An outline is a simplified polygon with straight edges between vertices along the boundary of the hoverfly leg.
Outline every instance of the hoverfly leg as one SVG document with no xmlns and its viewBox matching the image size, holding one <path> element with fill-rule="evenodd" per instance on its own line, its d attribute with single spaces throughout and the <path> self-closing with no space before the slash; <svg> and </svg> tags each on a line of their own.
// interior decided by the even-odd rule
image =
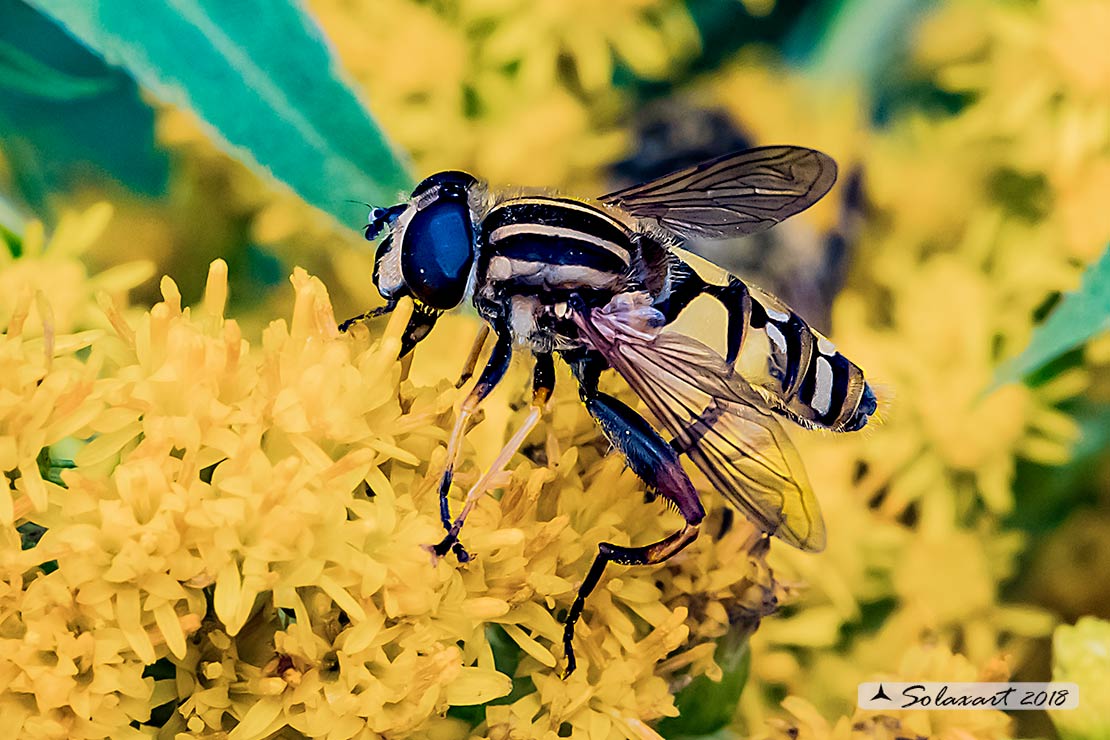
<svg viewBox="0 0 1110 740">
<path fill-rule="evenodd" d="M 440 311 L 423 307 L 418 303 L 415 307 L 412 315 L 401 338 L 401 344 L 399 358 L 404 358 L 415 348 L 418 343 L 428 336 L 440 315 Z"/>
<path fill-rule="evenodd" d="M 401 347 L 399 353 L 399 358 L 403 358 L 411 352 L 419 342 L 423 340 L 431 331 L 441 312 L 416 304 L 412 315 L 401 337 Z M 395 297 L 382 306 L 362 314 L 349 318 L 338 325 L 339 332 L 346 332 L 356 323 L 373 319 L 390 313 L 397 308 L 399 300 Z"/>
<path fill-rule="evenodd" d="M 663 562 L 679 552 L 697 538 L 700 525 L 687 523 L 682 529 L 659 541 L 650 545 L 641 547 L 625 547 L 605 542 L 599 543 L 598 553 L 585 579 L 580 587 L 566 619 L 563 638 L 566 665 L 562 673 L 562 678 L 568 678 L 577 668 L 573 645 L 574 628 L 582 613 L 585 601 L 597 585 L 608 563 L 613 562 L 623 565 L 651 565 Z"/>
<path fill-rule="evenodd" d="M 458 536 L 466 518 L 481 497 L 485 493 L 494 477 L 501 473 L 512 457 L 520 448 L 539 421 L 543 406 L 533 405 L 523 424 L 506 444 L 489 468 L 469 490 L 462 510 L 449 527 L 447 536 L 432 549 L 437 556 L 444 556 L 448 550 L 454 548 L 457 556 L 461 547 L 458 541 Z M 460 561 L 466 562 L 461 556 Z M 469 559 L 464 550 L 464 555 Z"/>
<path fill-rule="evenodd" d="M 461 388 L 472 377 L 482 350 L 488 337 L 490 330 L 489 324 L 483 322 L 481 327 L 474 341 L 459 378 L 456 384 L 456 388 Z"/>
<path fill-rule="evenodd" d="M 461 443 L 468 422 L 481 402 L 503 377 L 509 366 L 512 355 L 512 336 L 507 326 L 499 326 L 494 328 L 497 338 L 489 359 L 478 380 L 464 401 L 448 440 L 446 466 L 438 488 L 441 520 L 449 535 L 434 548 L 436 555 L 442 556 L 452 549 L 461 562 L 469 561 L 469 556 L 457 539 L 457 533 L 451 534 L 453 524 L 450 513 L 448 496 L 453 478 L 454 467 L 461 449 Z"/>
<path fill-rule="evenodd" d="M 532 408 L 523 425 L 506 444 L 486 473 L 469 490 L 463 510 L 454 521 L 450 521 L 445 490 L 441 488 L 441 517 L 448 532 L 447 536 L 432 549 L 437 556 L 444 556 L 450 547 L 455 551 L 461 562 L 465 562 L 470 558 L 458 541 L 458 535 L 469 513 L 487 487 L 491 479 L 499 473 L 523 444 L 528 435 L 537 424 L 543 409 L 552 392 L 554 384 L 554 364 L 551 353 L 537 354 L 534 376 Z"/>
<path fill-rule="evenodd" d="M 392 312 L 398 305 L 398 300 L 391 300 L 385 305 L 359 315 L 350 318 L 339 324 L 338 329 L 341 332 L 347 332 L 354 324 L 382 316 Z"/>
<path fill-rule="evenodd" d="M 599 372 L 605 366 L 598 356 L 586 354 L 567 358 L 578 381 L 582 400 L 609 440 L 624 456 L 630 468 L 652 489 L 672 503 L 686 521 L 681 530 L 658 542 L 643 547 L 627 547 L 604 542 L 599 544 L 598 554 L 572 605 L 565 622 L 563 641 L 567 664 L 563 676 L 568 676 L 577 668 L 573 648 L 574 629 L 584 607 L 585 600 L 596 586 L 607 564 L 611 562 L 628 565 L 653 564 L 666 560 L 695 539 L 705 512 L 691 481 L 681 466 L 677 452 L 637 413 L 618 399 L 597 390 Z"/>
<path fill-rule="evenodd" d="M 533 397 L 532 404 L 542 408 L 550 398 L 553 391 L 555 380 L 555 372 L 553 356 L 551 353 L 536 353 L 535 358 L 535 363 L 533 375 Z"/>
</svg>

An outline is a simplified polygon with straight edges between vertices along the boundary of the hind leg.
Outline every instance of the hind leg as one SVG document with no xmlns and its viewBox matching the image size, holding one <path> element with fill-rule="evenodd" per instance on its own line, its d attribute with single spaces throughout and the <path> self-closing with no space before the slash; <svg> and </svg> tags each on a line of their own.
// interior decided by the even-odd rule
<svg viewBox="0 0 1110 740">
<path fill-rule="evenodd" d="M 638 414 L 619 400 L 597 390 L 598 377 L 603 365 L 597 356 L 583 355 L 570 360 L 579 385 L 582 400 L 609 440 L 625 457 L 630 468 L 651 488 L 674 504 L 685 520 L 684 528 L 659 541 L 642 547 L 628 547 L 606 542 L 599 543 L 598 553 L 574 600 L 565 622 L 563 639 L 566 662 L 564 678 L 576 669 L 573 640 L 575 626 L 583 611 L 586 599 L 596 587 L 608 563 L 613 562 L 625 565 L 648 565 L 664 562 L 695 540 L 705 513 L 694 487 L 681 465 L 676 451 Z"/>
</svg>

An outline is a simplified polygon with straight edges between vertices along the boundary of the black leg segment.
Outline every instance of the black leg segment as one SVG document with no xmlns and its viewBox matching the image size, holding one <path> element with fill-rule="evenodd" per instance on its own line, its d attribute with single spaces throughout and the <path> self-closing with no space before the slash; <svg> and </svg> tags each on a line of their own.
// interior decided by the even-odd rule
<svg viewBox="0 0 1110 740">
<path fill-rule="evenodd" d="M 436 310 L 423 308 L 418 304 L 415 309 L 402 336 L 399 357 L 404 358 L 415 348 L 418 343 L 428 336 L 435 324 L 441 312 Z"/>
<path fill-rule="evenodd" d="M 533 404 L 543 406 L 548 401 L 554 388 L 555 378 L 555 371 L 553 357 L 551 353 L 540 353 L 535 355 L 535 363 L 533 375 Z"/>
<path fill-rule="evenodd" d="M 696 539 L 705 511 L 689 478 L 681 466 L 677 452 L 637 413 L 621 401 L 597 390 L 597 380 L 604 363 L 597 355 L 581 354 L 568 358 L 577 379 L 582 400 L 609 440 L 625 457 L 630 468 L 652 489 L 672 503 L 685 520 L 684 528 L 657 542 L 643 547 L 629 547 L 603 542 L 567 616 L 563 637 L 566 662 L 565 677 L 575 670 L 576 662 L 573 650 L 574 629 L 584 607 L 585 600 L 597 585 L 609 561 L 627 565 L 655 564 L 666 560 Z"/>
<path fill-rule="evenodd" d="M 698 535 L 699 525 L 688 523 L 679 531 L 651 545 L 640 547 L 625 547 L 605 542 L 599 543 L 598 554 L 579 590 L 568 614 L 564 627 L 563 641 L 566 664 L 563 674 L 564 679 L 576 670 L 576 660 L 573 648 L 574 628 L 582 613 L 586 599 L 598 584 L 607 564 L 613 562 L 624 565 L 648 565 L 660 563 L 676 554 L 696 539 Z"/>
<path fill-rule="evenodd" d="M 402 336 L 399 358 L 404 358 L 430 333 L 441 313 L 440 311 L 423 307 L 417 303 Z M 343 321 L 338 327 L 341 332 L 346 332 L 356 323 L 376 318 L 391 313 L 398 304 L 398 300 L 394 299 L 389 301 L 386 305 Z"/>
<path fill-rule="evenodd" d="M 438 490 L 439 496 L 441 520 L 445 529 L 450 533 L 452 528 L 452 518 L 450 512 L 448 496 L 453 478 L 453 472 L 460 448 L 466 424 L 481 402 L 502 379 L 510 364 L 512 356 L 512 336 L 507 325 L 496 324 L 493 328 L 496 337 L 496 341 L 487 363 L 474 387 L 464 402 L 448 443 L 447 462 Z M 441 556 L 453 549 L 461 563 L 469 560 L 469 556 L 455 537 L 449 534 L 444 540 L 435 547 L 436 553 Z"/>
<path fill-rule="evenodd" d="M 345 332 L 349 330 L 351 326 L 357 323 L 375 318 L 391 313 L 396 307 L 398 303 L 395 299 L 385 305 L 359 315 L 350 318 L 339 324 L 338 328 L 340 332 Z"/>
</svg>

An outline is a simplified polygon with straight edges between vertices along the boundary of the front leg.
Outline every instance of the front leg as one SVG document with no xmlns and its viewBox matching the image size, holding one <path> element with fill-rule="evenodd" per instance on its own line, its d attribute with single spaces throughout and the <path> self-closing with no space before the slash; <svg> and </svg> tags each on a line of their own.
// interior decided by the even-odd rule
<svg viewBox="0 0 1110 740">
<path fill-rule="evenodd" d="M 450 512 L 448 496 L 453 478 L 454 468 L 461 450 L 462 439 L 468 422 L 481 402 L 502 379 L 510 364 L 512 356 L 512 335 L 506 322 L 499 320 L 493 325 L 496 341 L 487 363 L 478 380 L 464 401 L 448 440 L 446 465 L 438 489 L 441 521 L 445 529 L 450 532 L 453 524 Z M 452 548 L 461 562 L 469 561 L 469 556 L 456 538 L 443 551 L 442 555 Z"/>
<path fill-rule="evenodd" d="M 563 639 L 566 664 L 563 676 L 568 676 L 577 668 L 573 647 L 574 628 L 582 613 L 586 599 L 597 585 L 607 564 L 611 562 L 627 565 L 649 565 L 665 561 L 695 540 L 705 512 L 693 484 L 682 467 L 676 451 L 637 413 L 618 399 L 598 391 L 597 384 L 603 362 L 597 355 L 583 354 L 569 359 L 578 382 L 582 400 L 609 440 L 625 457 L 629 466 L 649 487 L 673 503 L 686 522 L 682 529 L 657 542 L 642 547 L 628 547 L 606 542 L 599 543 L 598 553 L 572 604 L 565 623 Z"/>
<path fill-rule="evenodd" d="M 416 304 L 412 314 L 401 337 L 401 346 L 398 358 L 404 358 L 430 333 L 442 312 Z M 399 301 L 395 298 L 390 300 L 383 306 L 343 321 L 338 327 L 340 332 L 346 332 L 356 323 L 376 318 L 390 313 L 396 309 Z"/>
<path fill-rule="evenodd" d="M 554 381 L 554 367 L 551 353 L 541 353 L 536 355 L 536 362 L 534 372 L 532 409 L 523 423 L 505 445 L 489 468 L 469 490 L 463 509 L 454 521 L 449 520 L 445 492 L 441 490 L 441 513 L 447 533 L 443 540 L 431 549 L 440 558 L 453 548 L 461 563 L 467 561 L 469 556 L 458 542 L 458 536 L 466 518 L 488 486 L 490 481 L 503 470 L 511 458 L 520 448 L 539 420 L 543 409 L 553 389 Z"/>
</svg>

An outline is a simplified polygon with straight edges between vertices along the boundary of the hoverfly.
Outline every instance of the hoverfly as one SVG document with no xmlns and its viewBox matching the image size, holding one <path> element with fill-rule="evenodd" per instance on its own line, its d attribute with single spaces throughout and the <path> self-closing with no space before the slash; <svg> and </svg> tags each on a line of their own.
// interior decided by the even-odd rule
<svg viewBox="0 0 1110 740">
<path fill-rule="evenodd" d="M 784 417 L 806 427 L 850 432 L 862 428 L 876 409 L 876 398 L 860 369 L 783 303 L 731 276 L 722 285 L 705 280 L 673 250 L 681 247 L 697 254 L 699 241 L 757 233 L 814 204 L 836 180 L 836 163 L 822 152 L 794 146 L 767 146 L 729 154 L 590 201 L 550 195 L 499 195 L 465 172 L 444 171 L 422 180 L 406 203 L 372 210 L 364 233 L 369 240 L 388 232 L 376 250 L 373 280 L 387 305 L 341 325 L 388 313 L 404 295 L 414 299 L 415 310 L 402 338 L 402 356 L 429 333 L 439 315 L 469 299 L 486 323 L 470 355 L 462 382 L 469 378 L 490 329 L 496 338 L 488 361 L 465 400 L 448 441 L 446 466 L 439 489 L 441 519 L 448 534 L 432 549 L 440 557 L 453 550 L 462 562 L 469 558 L 458 539 L 464 520 L 488 484 L 489 472 L 471 488 L 461 513 L 452 519 L 447 498 L 467 421 L 507 371 L 515 346 L 529 349 L 535 358 L 532 410 L 491 468 L 497 472 L 526 440 L 554 386 L 554 355 L 569 364 L 583 403 L 611 443 L 648 487 L 668 501 L 684 518 L 683 528 L 655 543 L 634 547 L 603 543 L 568 612 L 563 637 L 567 676 L 576 668 L 572 634 L 586 602 L 609 561 L 627 565 L 661 563 L 692 543 L 706 513 L 678 456 L 687 455 L 731 504 L 766 533 L 804 550 L 819 551 L 825 544 L 825 528 L 800 459 L 777 418 Z M 697 296 L 713 297 L 728 311 L 724 356 L 699 341 L 667 328 Z M 599 375 L 614 369 L 646 405 L 670 441 L 628 405 L 598 389 Z"/>
</svg>

